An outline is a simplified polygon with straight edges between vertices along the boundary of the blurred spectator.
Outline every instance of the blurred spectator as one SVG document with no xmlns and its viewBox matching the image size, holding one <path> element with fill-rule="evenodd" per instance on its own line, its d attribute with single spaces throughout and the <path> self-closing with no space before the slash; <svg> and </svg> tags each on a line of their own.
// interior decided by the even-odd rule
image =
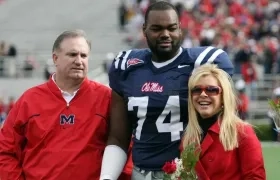
<svg viewBox="0 0 280 180">
<path fill-rule="evenodd" d="M 2 98 L 0 96 L 0 123 L 1 125 L 4 121 L 6 117 L 5 105 Z"/>
<path fill-rule="evenodd" d="M 11 69 L 16 69 L 14 62 L 15 61 L 10 61 L 10 58 L 15 58 L 17 55 L 17 50 L 14 44 L 8 45 L 5 41 L 1 41 L 3 42 L 0 42 L 0 77 L 9 76 L 11 73 Z"/>
<path fill-rule="evenodd" d="M 24 77 L 32 77 L 33 70 L 34 70 L 36 66 L 36 62 L 34 57 L 32 55 L 28 54 L 27 55 L 25 61 L 24 60 L 23 71 Z"/>
<path fill-rule="evenodd" d="M 128 11 L 124 0 L 121 0 L 121 2 L 118 9 L 118 16 L 119 20 L 118 18 L 120 30 L 124 30 L 126 23 L 127 25 L 127 21 L 126 17 L 128 13 Z"/>
<path fill-rule="evenodd" d="M 114 53 L 107 53 L 106 56 L 105 60 L 103 62 L 103 68 L 105 72 L 109 73 L 110 68 L 113 60 L 114 60 L 115 56 Z"/>
<path fill-rule="evenodd" d="M 15 102 L 15 98 L 13 97 L 9 97 L 8 103 L 7 104 L 3 102 L 5 101 L 0 97 L 0 127 L 1 129 L 2 125 L 6 118 L 9 112 L 12 108 L 13 107 Z"/>
<path fill-rule="evenodd" d="M 0 44 L 0 56 L 6 56 L 6 43 L 3 41 L 1 41 Z"/>
<path fill-rule="evenodd" d="M 5 107 L 3 99 L 0 97 L 0 113 L 1 115 L 4 111 L 5 113 Z"/>
<path fill-rule="evenodd" d="M 0 56 L 0 77 L 3 77 L 4 75 L 4 56 Z"/>
<path fill-rule="evenodd" d="M 233 59 L 233 60 L 235 71 L 234 73 L 237 74 L 241 74 L 241 67 L 243 63 L 244 65 L 244 63 L 249 61 L 251 53 L 248 45 L 244 42 L 243 42 L 239 45 L 239 49 L 237 49 L 237 51 Z"/>
<path fill-rule="evenodd" d="M 243 63 L 242 61 L 241 68 L 241 73 L 242 77 L 244 80 L 246 84 L 246 94 L 249 95 L 251 100 L 256 100 L 257 96 L 256 90 L 257 88 L 257 74 L 255 65 L 252 61 L 250 54 L 249 55 L 246 60 L 245 58 Z"/>
<path fill-rule="evenodd" d="M 53 62 L 53 58 L 52 60 L 51 58 L 47 60 L 44 68 L 44 76 L 45 80 L 47 80 L 51 77 L 49 76 L 55 72 L 55 66 Z"/>
<path fill-rule="evenodd" d="M 280 74 L 280 45 L 278 46 L 277 59 L 277 66 L 278 70 L 277 68 L 277 73 Z"/>
<path fill-rule="evenodd" d="M 183 33 L 184 40 L 183 38 L 182 45 L 182 47 L 186 48 L 190 48 L 195 46 L 200 43 L 198 42 L 194 42 L 194 40 L 192 40 L 187 30 L 183 30 L 182 34 Z"/>
<path fill-rule="evenodd" d="M 13 107 L 15 103 L 15 98 L 11 96 L 11 98 L 10 96 L 8 101 L 6 113 L 7 115 Z"/>
<path fill-rule="evenodd" d="M 278 141 L 278 132 L 275 131 L 276 127 L 276 126 L 273 119 L 274 118 L 274 114 L 270 111 L 268 111 L 268 114 L 267 114 L 270 121 L 271 126 L 272 130 L 272 133 L 273 141 Z M 278 87 L 273 90 L 272 99 L 276 102 L 280 100 L 280 87 Z"/>
<path fill-rule="evenodd" d="M 244 81 L 244 80 L 241 79 L 239 80 L 235 83 L 235 87 L 238 92 L 238 104 L 237 108 L 239 117 L 243 120 L 246 120 L 248 117 L 248 112 L 250 100 L 245 91 L 246 85 Z"/>
<path fill-rule="evenodd" d="M 5 50 L 6 46 L 6 43 L 3 41 L 1 41 L 0 44 L 0 77 L 3 77 L 4 75 L 4 57 L 6 54 L 6 48 Z"/>
<path fill-rule="evenodd" d="M 7 53 L 7 56 L 12 57 L 16 57 L 17 55 L 17 50 L 15 46 L 16 45 L 11 44 L 13 45 L 10 45 Z"/>
<path fill-rule="evenodd" d="M 264 37 L 260 43 L 262 48 L 262 52 L 261 56 L 263 63 L 264 69 L 264 73 L 267 74 L 272 74 L 273 69 L 273 65 L 276 61 L 276 57 L 277 51 L 272 43 L 272 39 L 267 37 Z"/>
</svg>

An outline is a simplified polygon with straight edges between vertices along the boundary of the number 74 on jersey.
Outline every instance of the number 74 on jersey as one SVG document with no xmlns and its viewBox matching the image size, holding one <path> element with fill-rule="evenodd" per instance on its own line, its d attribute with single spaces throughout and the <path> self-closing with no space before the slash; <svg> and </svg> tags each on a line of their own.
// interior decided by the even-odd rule
<svg viewBox="0 0 280 180">
<path fill-rule="evenodd" d="M 160 114 L 157 119 L 155 123 L 158 131 L 158 133 L 171 133 L 171 141 L 175 141 L 180 140 L 180 132 L 183 131 L 183 122 L 180 122 L 180 105 L 179 96 L 177 95 L 175 96 L 169 96 L 164 109 Z M 129 97 L 128 100 L 128 111 L 133 111 L 133 107 L 138 107 L 137 116 L 138 120 L 137 125 L 135 136 L 140 141 L 142 129 L 144 124 L 147 119 L 147 113 L 149 101 L 149 96 L 144 96 L 142 97 Z M 165 117 L 170 114 L 170 123 L 164 123 Z"/>
</svg>

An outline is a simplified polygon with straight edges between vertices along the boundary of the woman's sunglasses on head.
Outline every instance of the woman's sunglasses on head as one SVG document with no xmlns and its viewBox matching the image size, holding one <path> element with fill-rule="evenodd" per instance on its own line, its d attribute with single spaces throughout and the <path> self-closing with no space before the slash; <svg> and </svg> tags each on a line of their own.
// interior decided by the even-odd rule
<svg viewBox="0 0 280 180">
<path fill-rule="evenodd" d="M 215 96 L 221 93 L 222 92 L 222 88 L 218 86 L 195 86 L 195 87 L 191 89 L 191 95 L 201 95 L 201 94 L 203 91 L 206 95 L 211 96 Z"/>
</svg>

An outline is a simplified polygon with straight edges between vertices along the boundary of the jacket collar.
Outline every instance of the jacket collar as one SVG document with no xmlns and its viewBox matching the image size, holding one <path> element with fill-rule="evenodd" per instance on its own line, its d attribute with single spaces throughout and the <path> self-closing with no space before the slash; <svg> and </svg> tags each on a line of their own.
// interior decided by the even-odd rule
<svg viewBox="0 0 280 180">
<path fill-rule="evenodd" d="M 54 95 L 58 97 L 63 99 L 62 93 L 60 88 L 59 88 L 55 82 L 52 78 L 53 75 L 51 75 L 47 83 L 47 85 Z M 89 78 L 85 78 L 82 83 L 79 89 L 76 93 L 76 97 L 79 93 L 80 94 L 84 93 L 87 88 L 88 86 L 89 88 L 90 81 L 87 79 Z"/>
<path fill-rule="evenodd" d="M 201 144 L 201 152 L 200 157 L 202 158 L 204 155 L 206 151 L 207 153 L 208 148 L 213 144 L 211 143 L 214 143 L 213 137 L 216 136 L 220 137 L 219 136 L 220 130 L 220 120 L 217 120 L 208 130 L 208 131 L 204 139 Z"/>
<path fill-rule="evenodd" d="M 220 126 L 221 120 L 219 119 L 207 130 L 210 131 L 211 131 L 217 134 L 220 134 Z"/>
</svg>

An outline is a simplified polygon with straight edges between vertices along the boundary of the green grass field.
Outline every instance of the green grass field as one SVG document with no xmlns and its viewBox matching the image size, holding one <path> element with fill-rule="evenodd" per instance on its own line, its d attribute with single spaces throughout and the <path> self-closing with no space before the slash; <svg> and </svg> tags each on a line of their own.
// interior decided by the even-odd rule
<svg viewBox="0 0 280 180">
<path fill-rule="evenodd" d="M 263 143 L 263 151 L 265 163 L 266 172 L 267 176 L 267 180 L 280 180 L 280 143 Z"/>
</svg>

